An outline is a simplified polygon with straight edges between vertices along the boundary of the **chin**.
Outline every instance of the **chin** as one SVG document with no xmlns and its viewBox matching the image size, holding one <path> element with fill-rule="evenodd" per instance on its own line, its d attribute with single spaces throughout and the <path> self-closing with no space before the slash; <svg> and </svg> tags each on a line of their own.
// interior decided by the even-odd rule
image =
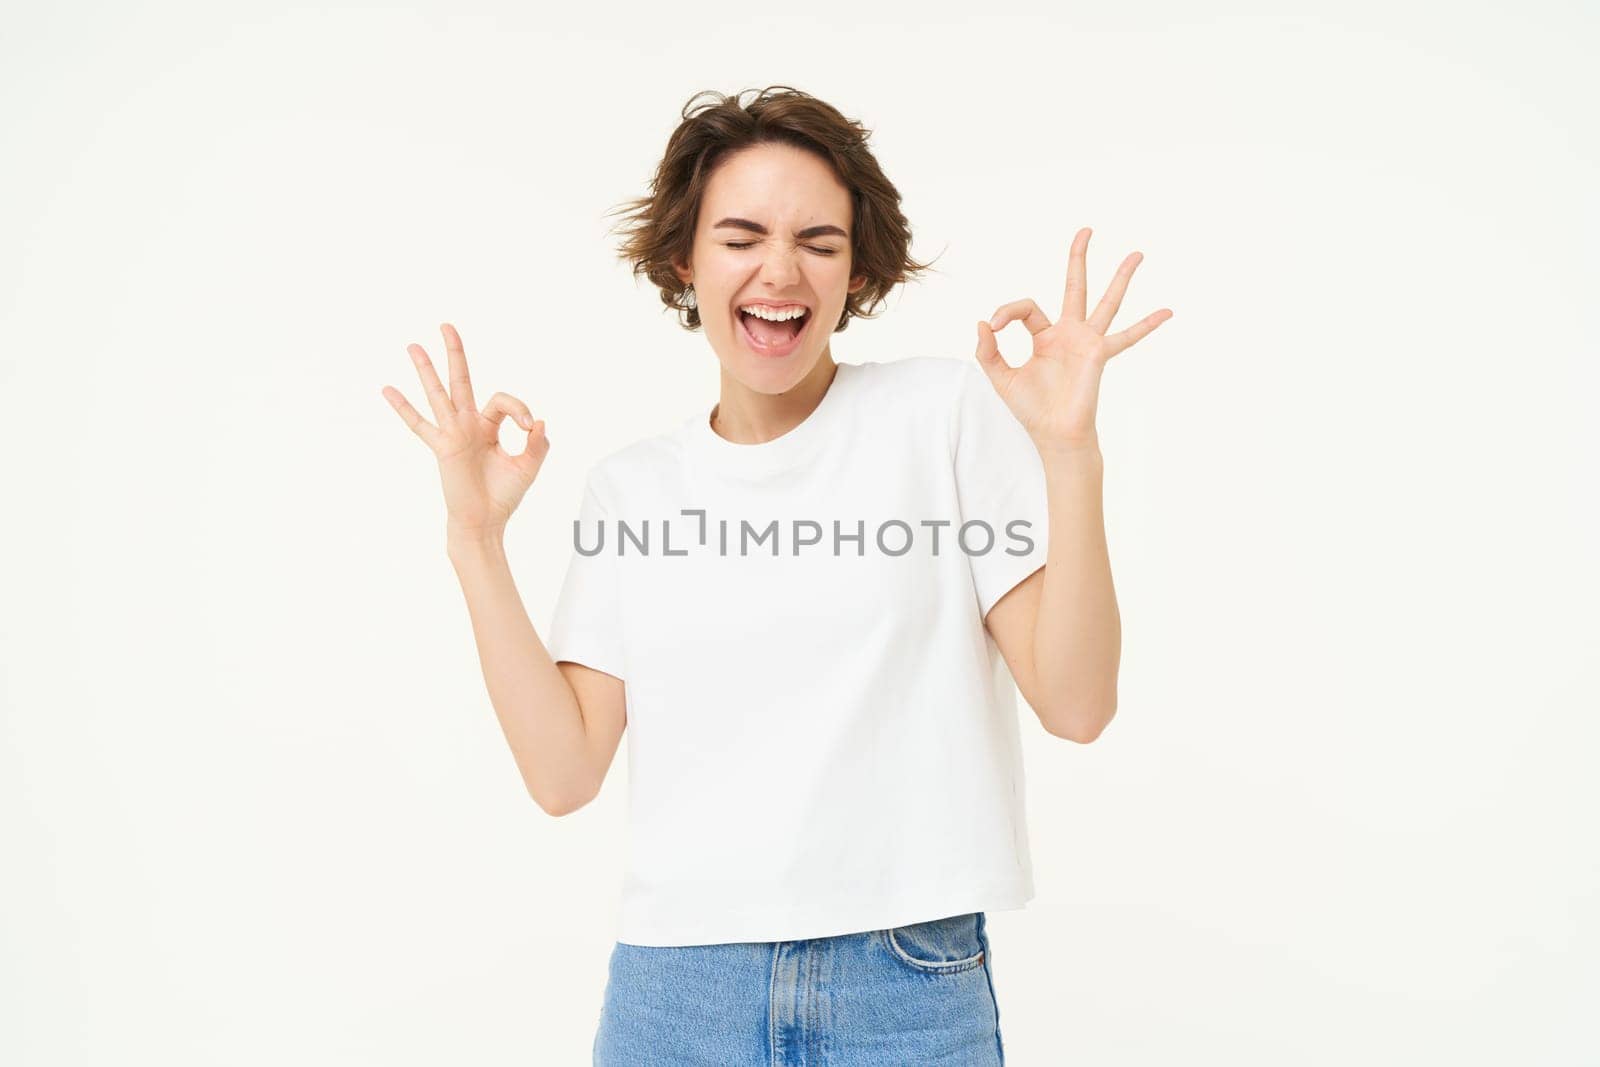
<svg viewBox="0 0 1600 1067">
<path fill-rule="evenodd" d="M 803 363 L 793 360 L 786 360 L 780 365 L 775 366 L 769 361 L 760 360 L 741 353 L 733 362 L 724 361 L 724 366 L 730 374 L 751 390 L 769 395 L 779 395 L 788 392 L 797 386 L 812 372 L 820 358 L 820 354 L 811 356 Z"/>
</svg>

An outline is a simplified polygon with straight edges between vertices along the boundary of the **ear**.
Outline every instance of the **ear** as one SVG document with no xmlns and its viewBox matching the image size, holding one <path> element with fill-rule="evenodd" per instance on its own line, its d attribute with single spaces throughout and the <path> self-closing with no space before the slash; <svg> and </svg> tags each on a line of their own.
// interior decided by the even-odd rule
<svg viewBox="0 0 1600 1067">
<path fill-rule="evenodd" d="M 860 275 L 851 279 L 847 291 L 852 294 L 860 290 L 867 282 L 867 275 Z"/>
<path fill-rule="evenodd" d="M 674 272 L 685 285 L 692 283 L 693 271 L 687 263 L 683 263 L 677 260 L 672 260 L 671 265 Z"/>
</svg>

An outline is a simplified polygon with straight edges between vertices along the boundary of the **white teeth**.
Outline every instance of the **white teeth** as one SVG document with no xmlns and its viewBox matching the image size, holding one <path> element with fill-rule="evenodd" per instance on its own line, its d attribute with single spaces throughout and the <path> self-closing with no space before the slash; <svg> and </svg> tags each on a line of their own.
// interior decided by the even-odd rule
<svg viewBox="0 0 1600 1067">
<path fill-rule="evenodd" d="M 774 309 L 759 305 L 742 306 L 739 310 L 770 321 L 780 322 L 800 317 L 806 314 L 806 309 L 802 307 L 796 307 L 780 309 Z"/>
</svg>

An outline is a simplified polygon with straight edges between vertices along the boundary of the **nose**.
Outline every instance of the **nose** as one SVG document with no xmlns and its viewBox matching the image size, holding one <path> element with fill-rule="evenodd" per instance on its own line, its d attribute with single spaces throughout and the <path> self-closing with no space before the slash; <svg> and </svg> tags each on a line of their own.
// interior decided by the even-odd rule
<svg viewBox="0 0 1600 1067">
<path fill-rule="evenodd" d="M 782 291 L 790 287 L 800 279 L 800 273 L 797 262 L 799 248 L 786 248 L 774 241 L 763 258 L 760 274 L 760 278 L 774 289 Z"/>
</svg>

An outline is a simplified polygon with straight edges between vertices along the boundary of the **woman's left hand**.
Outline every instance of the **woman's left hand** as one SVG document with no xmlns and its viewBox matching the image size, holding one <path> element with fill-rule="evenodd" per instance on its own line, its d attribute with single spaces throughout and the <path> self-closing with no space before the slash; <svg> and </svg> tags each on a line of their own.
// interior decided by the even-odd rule
<svg viewBox="0 0 1600 1067">
<path fill-rule="evenodd" d="M 1100 380 L 1106 361 L 1138 341 L 1173 315 L 1164 307 L 1116 334 L 1105 335 L 1143 253 L 1133 252 L 1123 262 L 1092 315 L 1085 316 L 1086 288 L 1086 249 L 1092 230 L 1086 226 L 1076 234 L 1070 251 L 1065 294 L 1059 321 L 1053 325 L 1031 298 L 1003 304 L 988 323 L 978 323 L 977 359 L 1003 400 L 1040 449 L 1097 446 L 1095 418 Z M 1033 354 L 1021 367 L 1011 368 L 999 353 L 995 331 L 1020 318 L 1033 337 Z"/>
</svg>

